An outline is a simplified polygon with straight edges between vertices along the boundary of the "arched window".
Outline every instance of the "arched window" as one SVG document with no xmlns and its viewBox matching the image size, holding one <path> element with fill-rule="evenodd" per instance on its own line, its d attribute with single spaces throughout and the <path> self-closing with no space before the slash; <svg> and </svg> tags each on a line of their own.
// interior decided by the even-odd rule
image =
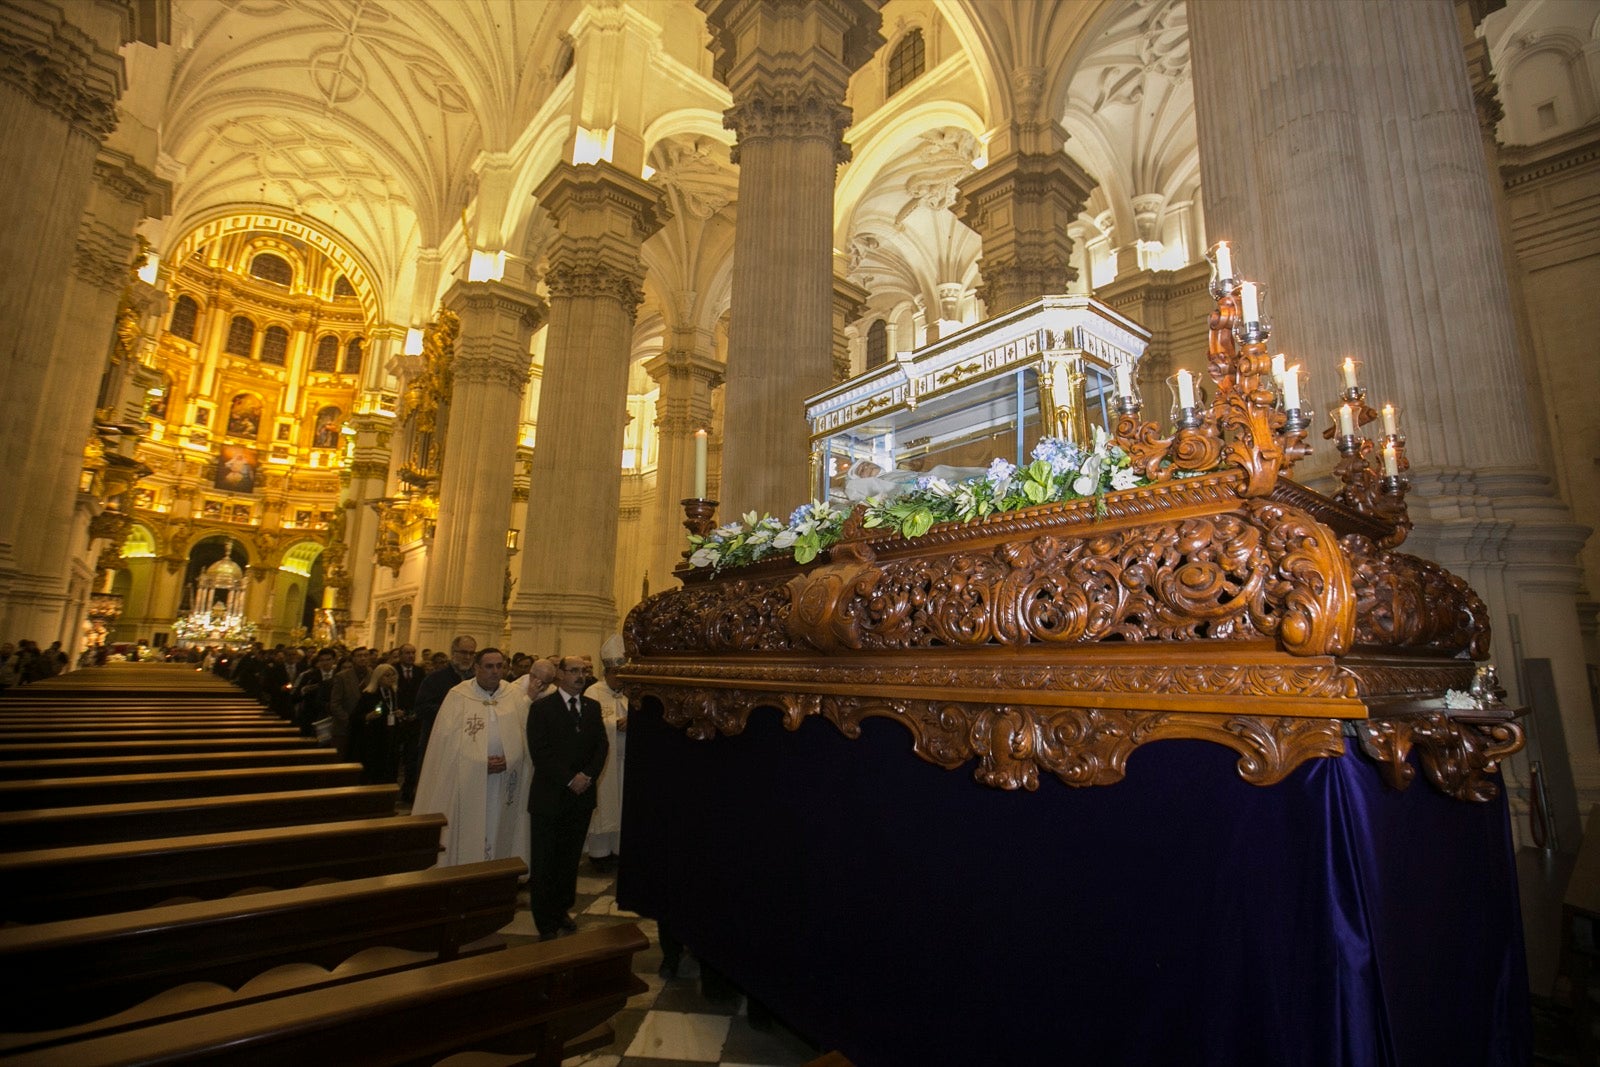
<svg viewBox="0 0 1600 1067">
<path fill-rule="evenodd" d="M 224 352 L 234 355 L 248 358 L 251 354 L 255 328 L 252 322 L 246 317 L 236 316 L 231 321 Z"/>
<path fill-rule="evenodd" d="M 195 340 L 199 308 L 197 302 L 190 296 L 184 295 L 179 297 L 175 303 L 169 322 L 169 332 L 191 342 Z"/>
<path fill-rule="evenodd" d="M 333 294 L 336 299 L 352 299 L 358 296 L 345 276 L 341 274 L 335 281 Z"/>
<path fill-rule="evenodd" d="M 250 271 L 252 275 L 258 278 L 284 286 L 289 286 L 293 279 L 292 267 L 281 257 L 268 253 L 256 255 L 252 261 Z"/>
<path fill-rule="evenodd" d="M 338 339 L 332 335 L 326 335 L 319 340 L 312 368 L 314 372 L 332 373 L 337 371 L 338 351 Z"/>
<path fill-rule="evenodd" d="M 867 333 L 866 356 L 866 368 L 870 369 L 885 364 L 888 359 L 888 351 L 887 328 L 884 320 L 880 319 L 870 325 Z"/>
<path fill-rule="evenodd" d="M 289 339 L 288 331 L 278 326 L 272 326 L 265 329 L 261 348 L 260 359 L 262 363 L 280 366 L 285 366 Z"/>
<path fill-rule="evenodd" d="M 904 35 L 888 59 L 886 83 L 886 95 L 892 96 L 925 71 L 925 50 L 921 29 L 913 29 Z"/>
<path fill-rule="evenodd" d="M 359 374 L 361 369 L 363 341 L 359 337 L 350 339 L 345 348 L 342 370 L 344 374 Z"/>
</svg>

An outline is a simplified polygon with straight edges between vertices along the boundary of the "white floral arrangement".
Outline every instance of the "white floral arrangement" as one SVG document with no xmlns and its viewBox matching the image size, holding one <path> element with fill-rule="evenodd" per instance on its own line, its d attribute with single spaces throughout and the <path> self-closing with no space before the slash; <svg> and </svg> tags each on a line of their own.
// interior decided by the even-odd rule
<svg viewBox="0 0 1600 1067">
<path fill-rule="evenodd" d="M 1097 426 L 1093 445 L 1089 450 L 1063 438 L 1045 437 L 1038 442 L 1026 467 L 996 458 L 984 474 L 954 483 L 938 477 L 923 477 L 904 493 L 890 498 L 875 496 L 864 502 L 864 527 L 894 529 L 905 538 L 919 538 L 937 523 L 955 521 L 970 523 L 988 515 L 1045 504 L 1094 498 L 1097 512 L 1102 511 L 1104 494 L 1148 484 L 1132 467 L 1128 455 Z M 795 509 L 787 524 L 753 511 L 703 537 L 690 535 L 690 566 L 718 571 L 787 553 L 798 563 L 808 563 L 839 540 L 847 513 L 826 502 L 813 502 Z"/>
</svg>

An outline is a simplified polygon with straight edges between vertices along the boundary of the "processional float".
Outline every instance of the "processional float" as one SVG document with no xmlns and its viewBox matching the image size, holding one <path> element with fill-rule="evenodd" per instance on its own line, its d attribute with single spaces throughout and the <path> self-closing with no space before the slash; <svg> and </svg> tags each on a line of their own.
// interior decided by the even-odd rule
<svg viewBox="0 0 1600 1067">
<path fill-rule="evenodd" d="M 778 707 L 789 730 L 818 715 L 852 738 L 874 716 L 901 724 L 920 758 L 953 770 L 976 758 L 976 780 L 999 789 L 1035 789 L 1050 774 L 1072 787 L 1119 782 L 1135 749 L 1168 738 L 1200 739 L 1233 748 L 1243 780 L 1270 786 L 1310 759 L 1343 755 L 1351 738 L 1397 790 L 1408 787 L 1418 764 L 1434 787 L 1464 802 L 1496 796 L 1498 762 L 1522 748 L 1525 733 L 1486 662 L 1490 638 L 1485 605 L 1464 581 L 1433 562 L 1398 551 L 1409 531 L 1405 444 L 1393 406 L 1371 407 L 1354 359 L 1339 367 L 1342 388 L 1324 434 L 1339 450 L 1332 496 L 1293 481 L 1294 464 L 1309 454 L 1312 411 L 1301 403 L 1300 367 L 1270 353 L 1260 287 L 1235 277 L 1227 245 L 1213 248 L 1207 377 L 1210 389 L 1185 370 L 1173 375 L 1169 430 L 1145 412 L 1136 367 L 1149 334 L 1090 298 L 1047 297 L 821 393 L 809 403 L 818 498 L 845 497 L 838 510 L 803 509 L 791 520 L 714 525 L 715 501 L 684 501 L 696 563 L 679 568 L 683 587 L 648 598 L 628 616 L 626 684 L 634 700 L 659 699 L 666 723 L 698 739 L 740 734 L 755 707 Z M 920 524 L 881 500 L 851 501 L 851 474 L 936 469 L 1000 460 L 1013 501 L 1030 468 L 1024 449 L 1043 436 L 1079 445 L 1057 488 L 1077 480 L 1098 455 L 1091 493 L 1006 511 L 994 479 L 974 478 L 965 491 L 948 478 L 904 476 L 914 502 L 933 503 Z M 783 550 L 810 535 L 813 557 Z M 934 521 L 956 511 L 971 521 Z"/>
</svg>

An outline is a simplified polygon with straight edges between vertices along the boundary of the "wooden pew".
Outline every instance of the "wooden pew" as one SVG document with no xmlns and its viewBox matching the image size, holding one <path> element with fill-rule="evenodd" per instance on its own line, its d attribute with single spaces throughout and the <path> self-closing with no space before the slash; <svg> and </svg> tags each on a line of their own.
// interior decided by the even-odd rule
<svg viewBox="0 0 1600 1067">
<path fill-rule="evenodd" d="M 384 817 L 394 814 L 399 792 L 395 785 L 371 785 L 117 804 L 90 805 L 28 811 L 0 812 L 0 846 L 12 851 L 259 829 L 269 827 Z"/>
<path fill-rule="evenodd" d="M 320 747 L 314 738 L 271 735 L 267 737 L 227 738 L 158 738 L 142 741 L 105 741 L 31 742 L 16 743 L 0 741 L 0 762 L 24 760 L 83 758 L 94 759 L 133 755 L 195 753 L 276 749 L 299 749 Z"/>
<path fill-rule="evenodd" d="M 360 764 L 338 763 L 294 766 L 278 766 L 149 774 L 0 781 L 0 812 L 72 806 L 148 801 L 259 792 L 272 792 L 358 785 L 363 770 Z"/>
<path fill-rule="evenodd" d="M 37 923 L 148 907 L 184 897 L 212 899 L 245 890 L 296 888 L 316 879 L 347 879 L 425 869 L 437 862 L 444 815 L 427 814 L 14 852 L 0 853 L 0 922 Z"/>
<path fill-rule="evenodd" d="M 28 977 L 0 1001 L 0 1031 L 21 1034 L 79 1026 L 120 1013 L 159 993 L 192 982 L 210 982 L 237 989 L 272 968 L 299 962 L 333 970 L 359 951 L 381 946 L 435 954 L 441 960 L 456 958 L 462 946 L 493 934 L 511 922 L 516 912 L 518 879 L 527 873 L 522 860 L 510 859 L 455 866 L 0 930 L 0 970 Z M 0 1049 L 30 1043 L 27 1038 L 0 1043 Z"/>
<path fill-rule="evenodd" d="M 356 1063 L 367 1065 L 429 1063 L 456 1052 L 474 1050 L 527 1053 L 521 1062 L 558 1067 L 566 1040 L 604 1022 L 647 986 L 632 973 L 631 956 L 649 944 L 635 925 L 619 925 L 544 943 L 535 943 L 124 1031 L 5 1060 L 9 1063 L 67 1063 L 80 1067 L 131 1063 L 291 1064 Z"/>
<path fill-rule="evenodd" d="M 178 772 L 214 769 L 334 763 L 340 756 L 334 748 L 302 747 L 293 749 L 234 750 L 206 753 L 165 753 L 58 759 L 25 760 L 0 762 L 0 781 L 61 777 L 105 776 Z"/>
<path fill-rule="evenodd" d="M 202 727 L 159 729 L 54 730 L 47 728 L 10 731 L 0 727 L 0 744 L 85 744 L 93 742 L 189 740 L 244 738 L 263 740 L 275 739 L 291 744 L 294 739 L 303 737 L 295 727 L 282 727 L 214 727 L 209 729 Z"/>
<path fill-rule="evenodd" d="M 158 711 L 113 713 L 91 712 L 58 712 L 52 711 L 26 712 L 0 716 L 0 723 L 12 728 L 36 725 L 50 725 L 55 723 L 111 726 L 132 726 L 142 724 L 169 725 L 219 724 L 238 725 L 251 725 L 256 724 L 281 725 L 283 721 L 274 715 L 257 712 L 197 711 L 189 712 Z"/>
</svg>

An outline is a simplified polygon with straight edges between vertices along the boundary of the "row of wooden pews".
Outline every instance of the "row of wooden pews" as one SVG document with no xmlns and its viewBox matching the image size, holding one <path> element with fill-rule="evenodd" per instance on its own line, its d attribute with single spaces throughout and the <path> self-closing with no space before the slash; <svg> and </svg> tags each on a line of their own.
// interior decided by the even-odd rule
<svg viewBox="0 0 1600 1067">
<path fill-rule="evenodd" d="M 464 1054 L 552 1067 L 565 1056 L 611 1042 L 607 1020 L 645 986 L 632 972 L 632 955 L 647 945 L 636 926 L 613 927 L 554 942 L 507 947 L 494 935 L 516 915 L 519 859 L 436 869 L 442 815 L 396 816 L 397 788 L 359 784 L 360 767 L 305 739 L 229 687 L 190 668 L 140 664 L 86 670 L 0 697 L 0 968 L 11 978 L 0 1006 L 0 1063 L 52 1064 L 340 1062 L 354 1064 L 427 1063 Z"/>
</svg>

